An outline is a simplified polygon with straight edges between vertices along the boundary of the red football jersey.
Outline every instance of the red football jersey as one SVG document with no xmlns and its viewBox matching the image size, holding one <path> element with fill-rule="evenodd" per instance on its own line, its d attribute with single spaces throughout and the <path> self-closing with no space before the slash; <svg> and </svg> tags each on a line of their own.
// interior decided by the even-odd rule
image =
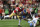
<svg viewBox="0 0 40 27">
<path fill-rule="evenodd" d="M 16 13 L 17 11 L 20 12 L 24 10 L 24 7 L 21 11 L 19 7 L 15 7 L 17 8 L 12 12 Z"/>
</svg>

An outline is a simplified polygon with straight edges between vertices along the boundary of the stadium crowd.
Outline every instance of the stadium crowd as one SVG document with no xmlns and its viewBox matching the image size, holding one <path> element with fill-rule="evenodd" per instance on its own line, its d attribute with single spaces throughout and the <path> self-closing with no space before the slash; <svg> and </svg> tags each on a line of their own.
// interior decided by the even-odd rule
<svg viewBox="0 0 40 27">
<path fill-rule="evenodd" d="M 34 9 L 35 5 L 37 9 L 38 6 L 39 8 L 39 0 L 38 1 L 36 0 L 19 0 L 21 1 L 13 0 L 0 0 L 0 16 L 3 16 L 11 14 L 13 10 L 15 10 L 16 7 L 18 7 L 18 5 L 22 3 L 23 5 L 26 9 L 30 7 L 29 6 Z M 32 10 L 31 8 L 30 10 Z"/>
</svg>

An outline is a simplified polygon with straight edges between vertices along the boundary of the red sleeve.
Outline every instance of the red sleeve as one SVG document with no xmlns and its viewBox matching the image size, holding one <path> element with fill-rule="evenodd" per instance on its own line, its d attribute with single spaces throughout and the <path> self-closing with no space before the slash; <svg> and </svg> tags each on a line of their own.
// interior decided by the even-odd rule
<svg viewBox="0 0 40 27">
<path fill-rule="evenodd" d="M 17 8 L 14 10 L 18 11 L 19 9 L 19 7 L 15 7 Z"/>
<path fill-rule="evenodd" d="M 16 10 L 14 10 L 14 13 L 16 13 Z"/>
</svg>

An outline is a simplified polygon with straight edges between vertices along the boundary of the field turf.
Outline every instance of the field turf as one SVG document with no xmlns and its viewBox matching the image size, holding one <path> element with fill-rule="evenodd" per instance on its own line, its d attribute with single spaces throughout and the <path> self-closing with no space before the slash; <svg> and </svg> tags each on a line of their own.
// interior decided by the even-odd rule
<svg viewBox="0 0 40 27">
<path fill-rule="evenodd" d="M 0 27 L 18 27 L 18 20 L 12 19 L 8 19 L 4 20 L 0 20 Z M 30 27 L 28 23 L 27 22 L 27 21 L 22 20 L 21 22 L 21 26 L 24 27 Z M 39 27 L 40 27 L 40 26 L 36 26 Z"/>
</svg>

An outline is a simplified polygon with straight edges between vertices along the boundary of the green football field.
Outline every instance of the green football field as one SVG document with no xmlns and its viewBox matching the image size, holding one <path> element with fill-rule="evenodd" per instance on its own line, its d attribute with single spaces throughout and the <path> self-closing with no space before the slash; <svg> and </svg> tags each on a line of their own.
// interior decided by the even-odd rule
<svg viewBox="0 0 40 27">
<path fill-rule="evenodd" d="M 0 27 L 18 27 L 18 20 L 12 19 L 8 19 L 4 20 L 0 20 Z M 26 22 L 28 21 L 21 20 L 21 26 L 24 27 L 30 27 L 28 23 Z M 40 26 L 36 26 L 39 27 L 40 27 Z"/>
</svg>

